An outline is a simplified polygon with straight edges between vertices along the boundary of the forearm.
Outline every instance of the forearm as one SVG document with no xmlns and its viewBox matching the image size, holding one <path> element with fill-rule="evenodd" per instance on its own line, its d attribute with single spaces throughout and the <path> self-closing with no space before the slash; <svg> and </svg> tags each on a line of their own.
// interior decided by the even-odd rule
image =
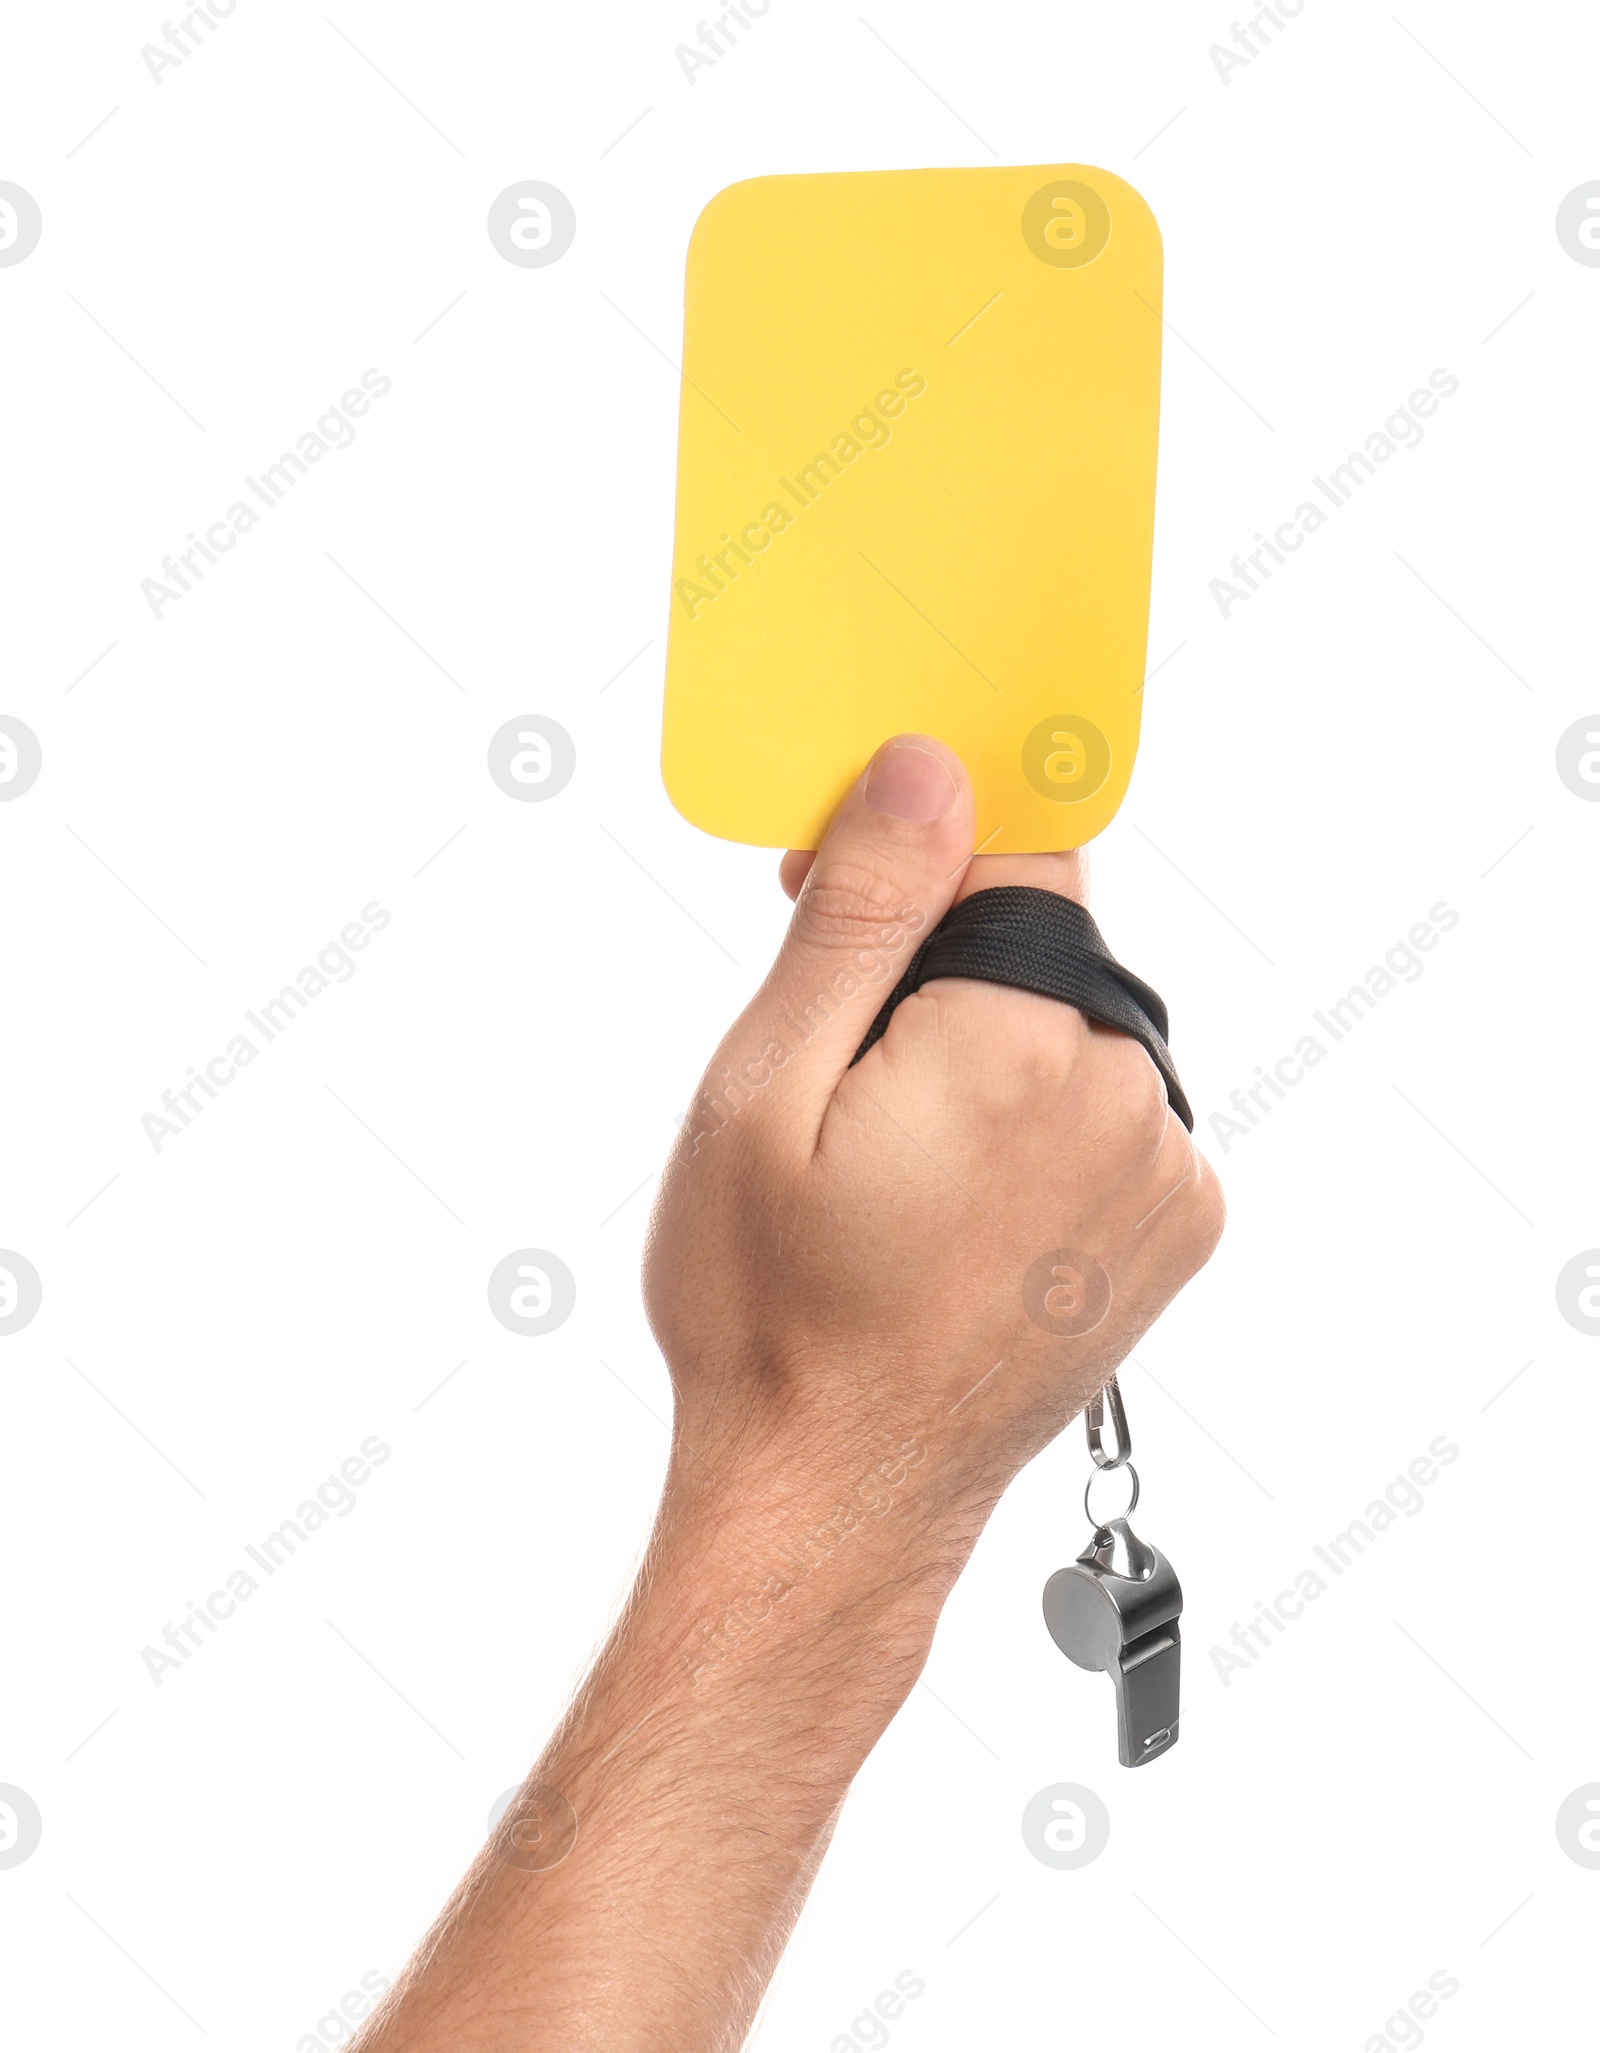
<svg viewBox="0 0 1600 2053">
<path fill-rule="evenodd" d="M 720 1473 L 679 1450 L 647 1557 L 620 1621 L 523 1793 L 474 1865 L 423 1950 L 361 2042 L 362 2053 L 499 2053 L 499 2048 L 674 2049 L 699 2053 L 739 2046 L 810 1885 L 851 1780 L 920 1672 L 941 1602 L 967 1549 L 926 1487 L 927 1447 L 918 1444 L 813 1461 L 772 1446 L 750 1459 L 719 1448 Z"/>
<path fill-rule="evenodd" d="M 904 940 L 974 888 L 972 797 L 960 765 L 939 742 L 914 737 L 888 745 L 844 802 L 815 864 L 789 868 L 801 901 L 778 963 L 716 1054 L 658 1193 L 645 1263 L 645 1307 L 676 1387 L 674 1454 L 654 1536 L 622 1617 L 531 1779 L 362 2041 L 362 2053 L 730 2053 L 742 2043 L 857 1770 L 917 1679 L 941 1606 L 989 1511 L 1012 1477 L 1091 1397 L 1216 1241 L 1222 1202 L 1144 1049 L 1048 998 L 959 979 L 937 980 L 898 1006 L 885 1037 L 856 1059 Z M 994 881 L 1081 892 L 1082 864 L 1074 857 L 988 857 Z"/>
</svg>

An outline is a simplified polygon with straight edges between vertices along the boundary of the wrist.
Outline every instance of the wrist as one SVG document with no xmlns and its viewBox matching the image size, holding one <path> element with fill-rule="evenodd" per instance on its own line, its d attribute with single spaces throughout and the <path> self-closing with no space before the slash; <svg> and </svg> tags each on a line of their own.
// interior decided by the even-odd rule
<svg viewBox="0 0 1600 2053">
<path fill-rule="evenodd" d="M 914 1684 L 926 1658 L 942 1606 L 983 1524 L 983 1512 L 943 1502 L 932 1445 L 918 1434 L 879 1431 L 822 1447 L 787 1433 L 747 1434 L 737 1451 L 723 1444 L 709 1457 L 678 1437 L 642 1587 L 652 1635 L 668 1653 L 675 1684 L 692 1704 L 736 1713 L 748 1701 L 769 1718 L 790 1691 L 816 1721 L 809 1743 L 864 1757 Z"/>
</svg>

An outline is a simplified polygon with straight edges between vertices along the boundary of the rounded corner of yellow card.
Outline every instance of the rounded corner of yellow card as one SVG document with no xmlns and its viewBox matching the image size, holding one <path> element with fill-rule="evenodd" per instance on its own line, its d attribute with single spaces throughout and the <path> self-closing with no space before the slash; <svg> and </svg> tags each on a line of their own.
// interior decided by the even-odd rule
<svg viewBox="0 0 1600 2053">
<path fill-rule="evenodd" d="M 729 804 L 736 796 L 728 781 L 718 776 L 710 754 L 692 734 L 686 739 L 675 738 L 670 717 L 663 730 L 660 760 L 663 788 L 675 811 L 690 825 L 718 838 L 745 842 L 750 837 L 737 831 L 739 821 L 738 808 Z"/>
<path fill-rule="evenodd" d="M 1092 186 L 1106 201 L 1113 214 L 1117 231 L 1125 235 L 1132 233 L 1153 244 L 1156 257 L 1161 256 L 1163 246 L 1160 228 L 1153 210 L 1142 192 L 1130 182 L 1105 167 L 1079 164 L 1068 166 L 1054 167 L 1060 177 L 1081 179 Z"/>
<path fill-rule="evenodd" d="M 968 763 L 989 845 L 1020 851 L 1076 846 L 1106 826 L 1125 793 L 1138 744 L 1153 535 L 1161 346 L 1161 234 L 1136 188 L 1098 166 L 1054 165 L 752 177 L 716 193 L 694 226 L 689 255 L 662 768 L 673 806 L 706 832 L 762 846 L 814 846 L 830 809 L 883 739 L 905 730 L 937 734 Z"/>
<path fill-rule="evenodd" d="M 691 229 L 688 246 L 691 258 L 702 243 L 726 226 L 732 226 L 740 208 L 747 205 L 759 209 L 770 188 L 784 184 L 794 175 L 769 173 L 736 180 L 718 189 L 703 205 Z"/>
</svg>

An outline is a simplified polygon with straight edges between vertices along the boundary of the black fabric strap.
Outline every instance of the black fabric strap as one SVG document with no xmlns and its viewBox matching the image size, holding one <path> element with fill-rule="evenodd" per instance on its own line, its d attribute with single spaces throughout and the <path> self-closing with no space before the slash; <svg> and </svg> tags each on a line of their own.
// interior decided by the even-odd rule
<svg viewBox="0 0 1600 2053">
<path fill-rule="evenodd" d="M 1152 988 L 1115 961 L 1089 912 L 1075 901 L 1048 890 L 1029 887 L 998 887 L 973 894 L 954 907 L 917 950 L 903 977 L 883 1005 L 851 1063 L 858 1061 L 883 1036 L 895 1007 L 926 983 L 940 977 L 963 977 L 1018 987 L 1074 1006 L 1091 1019 L 1124 1032 L 1144 1045 L 1161 1075 L 1173 1111 L 1191 1132 L 1195 1123 L 1167 1046 L 1168 1014 L 1164 1002 Z"/>
</svg>

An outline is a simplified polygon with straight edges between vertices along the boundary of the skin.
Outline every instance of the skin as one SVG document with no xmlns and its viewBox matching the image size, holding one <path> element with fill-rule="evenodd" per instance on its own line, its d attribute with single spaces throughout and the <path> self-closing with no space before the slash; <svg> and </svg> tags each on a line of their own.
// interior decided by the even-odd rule
<svg viewBox="0 0 1600 2053">
<path fill-rule="evenodd" d="M 818 854 L 789 853 L 779 873 L 797 911 L 771 974 L 718 1048 L 664 1176 L 649 1233 L 644 1300 L 677 1400 L 669 1472 L 648 1554 L 615 1629 L 513 1807 L 358 2042 L 360 2053 L 717 2052 L 740 2047 L 825 1850 L 854 1775 L 917 1680 L 944 1600 L 1009 1480 L 1079 1412 L 1217 1244 L 1222 1196 L 1140 1046 L 1048 998 L 962 979 L 941 980 L 899 1006 L 884 1039 L 853 1069 L 850 1058 L 921 936 L 972 891 L 1018 882 L 1085 897 L 1083 855 L 973 858 L 973 803 L 962 764 L 938 741 L 911 735 L 886 744 L 847 798 Z M 1110 1305 L 1093 1329 L 1064 1338 L 1039 1320 L 1035 1259 L 1059 1248 L 1086 1251 L 1110 1279 Z"/>
</svg>

